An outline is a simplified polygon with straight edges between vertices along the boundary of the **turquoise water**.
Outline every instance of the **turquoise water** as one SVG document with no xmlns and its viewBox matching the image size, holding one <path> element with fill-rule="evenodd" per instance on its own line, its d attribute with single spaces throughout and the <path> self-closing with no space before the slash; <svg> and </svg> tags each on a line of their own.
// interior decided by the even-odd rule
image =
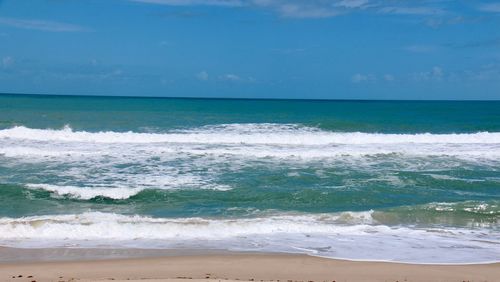
<svg viewBox="0 0 500 282">
<path fill-rule="evenodd" d="M 210 248 L 236 250 L 299 252 L 328 257 L 415 262 L 458 263 L 500 261 L 500 235 L 498 223 L 500 212 L 500 102 L 334 101 L 260 100 L 226 100 L 0 95 L 0 245 L 27 247 L 53 246 L 80 247 Z"/>
</svg>

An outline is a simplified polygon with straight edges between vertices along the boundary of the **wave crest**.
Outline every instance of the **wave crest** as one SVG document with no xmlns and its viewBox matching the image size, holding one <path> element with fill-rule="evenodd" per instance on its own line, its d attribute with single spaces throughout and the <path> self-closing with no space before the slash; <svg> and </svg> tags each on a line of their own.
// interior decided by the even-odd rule
<svg viewBox="0 0 500 282">
<path fill-rule="evenodd" d="M 294 252 L 336 258 L 432 263 L 472 263 L 498 261 L 500 238 L 494 231 L 483 230 L 430 228 L 422 229 L 403 227 L 395 227 L 373 224 L 370 212 L 331 214 L 276 215 L 257 218 L 221 219 L 186 218 L 156 218 L 94 212 L 80 214 L 36 216 L 20 218 L 0 218 L 0 244 L 10 246 L 33 247 L 62 246 L 108 247 L 185 248 L 211 248 L 242 251 Z M 352 224 L 342 224 L 348 217 Z"/>
<path fill-rule="evenodd" d="M 308 127 L 301 127 L 297 125 L 262 124 L 235 124 L 229 125 L 207 126 L 195 129 L 162 133 L 115 132 L 111 131 L 101 132 L 74 131 L 68 126 L 62 129 L 36 129 L 18 126 L 0 131 L 0 138 L 43 141 L 79 142 L 102 143 L 188 143 L 211 144 L 244 144 L 309 145 L 354 144 L 396 144 L 400 143 L 427 144 L 445 143 L 450 144 L 500 144 L 500 133 L 496 132 L 461 133 L 457 134 L 433 134 L 429 133 L 413 134 L 393 134 L 350 132 L 330 132 Z"/>
</svg>

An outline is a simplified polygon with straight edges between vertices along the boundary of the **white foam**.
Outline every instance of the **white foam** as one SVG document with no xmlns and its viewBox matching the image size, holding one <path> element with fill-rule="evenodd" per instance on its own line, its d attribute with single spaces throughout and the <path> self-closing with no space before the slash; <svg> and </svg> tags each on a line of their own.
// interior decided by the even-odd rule
<svg viewBox="0 0 500 282">
<path fill-rule="evenodd" d="M 26 184 L 25 186 L 32 189 L 36 189 L 45 190 L 53 193 L 56 198 L 63 196 L 84 200 L 92 199 L 98 197 L 104 197 L 112 199 L 127 199 L 138 194 L 142 191 L 149 188 L 164 190 L 175 189 L 178 187 L 182 187 L 182 185 L 171 183 L 171 186 L 156 186 L 142 185 L 142 188 L 116 187 L 110 187 L 102 186 L 98 187 L 78 186 L 57 185 L 47 184 Z M 224 191 L 230 190 L 230 187 L 220 185 L 218 186 L 200 186 L 199 189 L 204 189 Z"/>
<path fill-rule="evenodd" d="M 135 195 L 145 189 L 139 188 L 115 187 L 88 187 L 66 186 L 62 186 L 46 184 L 27 184 L 26 186 L 33 189 L 41 189 L 52 192 L 56 194 L 56 196 L 68 196 L 79 199 L 88 200 L 100 196 L 109 198 L 114 199 L 126 199 L 130 197 Z"/>
<path fill-rule="evenodd" d="M 291 125 L 263 124 L 232 124 L 234 125 L 209 126 L 188 130 L 163 133 L 99 132 L 74 131 L 68 127 L 60 130 L 46 129 L 33 129 L 20 126 L 8 129 L 0 130 L 0 155 L 13 158 L 20 157 L 35 161 L 32 157 L 64 160 L 82 158 L 122 157 L 126 159 L 144 158 L 153 156 L 170 158 L 174 157 L 205 156 L 232 156 L 248 158 L 257 158 L 298 159 L 305 160 L 331 158 L 338 159 L 345 156 L 360 157 L 395 154 L 418 157 L 423 156 L 451 156 L 474 161 L 483 159 L 493 161 L 500 159 L 500 133 L 442 134 L 388 134 L 349 132 L 342 133 L 323 131 L 318 129 Z"/>
<path fill-rule="evenodd" d="M 291 125 L 253 124 L 241 125 L 225 125 L 199 128 L 194 130 L 160 133 L 113 132 L 97 132 L 73 131 L 69 126 L 59 130 L 51 129 L 35 129 L 18 126 L 8 129 L 0 130 L 0 138 L 7 138 L 25 140 L 74 142 L 107 143 L 188 143 L 211 144 L 269 144 L 302 145 L 353 144 L 396 144 L 400 143 L 423 144 L 434 144 L 438 143 L 455 144 L 500 144 L 500 133 L 496 132 L 492 133 L 487 132 L 452 134 L 432 134 L 428 133 L 418 134 L 388 134 L 353 132 L 331 132 L 318 130 L 313 128 L 301 127 Z"/>
<path fill-rule="evenodd" d="M 347 227 L 343 230 L 329 224 L 337 221 L 343 215 L 295 216 L 278 216 L 250 219 L 224 219 L 182 218 L 173 219 L 165 218 L 155 218 L 139 216 L 130 216 L 115 214 L 95 212 L 89 212 L 81 214 L 40 216 L 20 218 L 0 218 L 0 239 L 32 238 L 45 239 L 102 239 L 131 240 L 140 238 L 147 239 L 169 239 L 173 238 L 194 239 L 218 239 L 222 238 L 261 234 L 285 233 L 318 232 L 336 233 L 341 232 L 356 232 L 359 227 L 353 226 Z M 359 217 L 352 220 L 373 222 L 369 213 L 361 213 Z M 373 229 L 366 226 L 369 231 Z"/>
<path fill-rule="evenodd" d="M 500 257 L 500 234 L 494 230 L 454 229 L 431 228 L 421 229 L 393 226 L 377 225 L 371 217 L 371 212 L 332 214 L 319 214 L 271 215 L 266 217 L 239 219 L 169 218 L 155 218 L 140 216 L 130 216 L 106 213 L 90 212 L 81 214 L 36 216 L 20 218 L 0 218 L 0 245 L 28 247 L 73 246 L 171 248 L 217 248 L 233 250 L 297 252 L 329 257 L 336 257 L 352 259 L 385 260 L 411 262 L 457 263 L 498 261 Z"/>
<path fill-rule="evenodd" d="M 266 124 L 233 124 L 231 125 L 208 126 L 185 130 L 179 130 L 163 133 L 97 132 L 74 131 L 69 126 L 59 130 L 51 129 L 33 129 L 20 126 L 0 131 L 0 160 L 9 171 L 0 177 L 2 183 L 33 183 L 32 175 L 38 175 L 40 179 L 51 178 L 50 183 L 37 183 L 36 188 L 51 191 L 53 196 L 67 196 L 86 200 L 99 196 L 117 199 L 126 199 L 145 189 L 204 189 L 229 190 L 227 173 L 238 173 L 244 169 L 260 168 L 264 165 L 287 169 L 291 167 L 336 170 L 339 174 L 355 170 L 369 173 L 369 179 L 353 181 L 380 181 L 397 186 L 405 185 L 400 176 L 387 174 L 387 170 L 414 171 L 435 171 L 458 168 L 483 167 L 496 169 L 500 163 L 500 133 L 442 134 L 385 134 L 350 132 L 342 133 L 325 131 L 315 128 L 292 125 Z M 345 177 L 345 185 L 351 185 L 349 177 Z M 22 168 L 25 174 L 13 173 Z"/>
</svg>

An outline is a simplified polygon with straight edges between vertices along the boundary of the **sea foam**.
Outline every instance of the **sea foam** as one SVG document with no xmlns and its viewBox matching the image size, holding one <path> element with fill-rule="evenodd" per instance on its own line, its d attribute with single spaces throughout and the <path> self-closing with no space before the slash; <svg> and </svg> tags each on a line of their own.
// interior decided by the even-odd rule
<svg viewBox="0 0 500 282">
<path fill-rule="evenodd" d="M 481 132 L 475 133 L 445 134 L 432 134 L 428 133 L 416 134 L 392 134 L 349 132 L 331 132 L 312 128 L 293 125 L 255 124 L 237 125 L 230 125 L 208 126 L 189 130 L 160 133 L 114 132 L 98 132 L 76 131 L 67 126 L 62 129 L 34 129 L 21 126 L 0 130 L 0 138 L 22 139 L 26 140 L 49 141 L 108 143 L 190 143 L 213 144 L 261 144 L 306 145 L 353 144 L 395 144 L 399 143 L 434 144 L 438 143 L 455 144 L 500 144 L 500 133 Z"/>
<path fill-rule="evenodd" d="M 78 158 L 91 158 L 105 156 L 123 156 L 129 158 L 141 158 L 145 156 L 171 157 L 194 156 L 234 156 L 248 158 L 285 158 L 306 159 L 339 158 L 345 156 L 361 157 L 378 155 L 399 154 L 413 156 L 455 156 L 463 158 L 480 158 L 497 160 L 500 156 L 500 133 L 485 132 L 461 134 L 392 134 L 349 132 L 334 132 L 296 125 L 262 124 L 233 124 L 231 125 L 207 126 L 192 129 L 172 131 L 161 133 L 116 132 L 97 132 L 75 131 L 68 127 L 61 129 L 32 129 L 21 126 L 0 130 L 0 155 L 11 157 Z"/>
<path fill-rule="evenodd" d="M 32 189 L 40 189 L 52 192 L 59 196 L 68 196 L 79 199 L 86 200 L 92 199 L 98 197 L 104 197 L 114 199 L 126 199 L 130 197 L 135 195 L 145 189 L 142 188 L 116 187 L 91 187 L 69 186 L 64 186 L 48 184 L 26 184 L 26 186 Z"/>
<path fill-rule="evenodd" d="M 492 230 L 450 228 L 442 229 L 437 227 L 421 229 L 376 224 L 368 212 L 332 214 L 319 214 L 271 215 L 266 217 L 231 219 L 181 218 L 156 218 L 141 216 L 130 216 L 110 213 L 88 212 L 83 214 L 51 215 L 0 219 L 0 244 L 9 246 L 26 247 L 55 247 L 60 246 L 87 247 L 96 247 L 197 248 L 214 248 L 239 251 L 276 251 L 300 253 L 329 257 L 353 259 L 383 260 L 424 263 L 473 263 L 498 261 L 500 250 L 500 235 Z M 345 224 L 346 219 L 350 219 L 350 224 Z"/>
<path fill-rule="evenodd" d="M 210 189 L 223 191 L 232 189 L 232 185 L 220 180 L 221 176 L 257 167 L 283 166 L 303 168 L 314 167 L 319 171 L 326 169 L 344 173 L 355 170 L 367 174 L 366 181 L 377 181 L 399 186 L 404 184 L 398 176 L 387 174 L 387 170 L 391 170 L 396 166 L 399 170 L 432 172 L 450 168 L 484 167 L 488 170 L 496 168 L 500 163 L 500 133 L 434 134 L 391 134 L 348 132 L 334 132 L 292 124 L 227 124 L 171 131 L 160 133 L 75 131 L 68 126 L 62 129 L 34 129 L 21 126 L 0 130 L 0 158 L 13 171 L 24 168 L 26 163 L 32 165 L 34 171 L 25 171 L 26 180 L 4 179 L 4 183 L 19 183 L 32 188 L 50 191 L 55 198 L 61 196 L 87 200 L 97 197 L 116 199 L 127 199 L 146 189 Z M 52 179 L 48 182 L 34 182 L 30 176 L 41 174 Z M 348 177 L 344 177 L 346 184 L 350 181 Z M 450 177 L 445 174 L 438 177 Z M 294 177 L 292 171 L 289 177 Z"/>
</svg>

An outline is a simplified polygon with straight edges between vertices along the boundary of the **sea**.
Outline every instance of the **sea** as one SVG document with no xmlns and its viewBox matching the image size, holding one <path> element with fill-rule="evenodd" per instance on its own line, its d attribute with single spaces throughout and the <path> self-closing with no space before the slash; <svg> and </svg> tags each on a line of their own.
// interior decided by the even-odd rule
<svg viewBox="0 0 500 282">
<path fill-rule="evenodd" d="M 339 259 L 417 263 L 458 264 L 500 262 L 500 101 L 389 101 L 209 99 L 20 95 L 0 95 L 0 246 L 22 248 L 104 248 L 199 250 L 296 253 Z"/>
</svg>

